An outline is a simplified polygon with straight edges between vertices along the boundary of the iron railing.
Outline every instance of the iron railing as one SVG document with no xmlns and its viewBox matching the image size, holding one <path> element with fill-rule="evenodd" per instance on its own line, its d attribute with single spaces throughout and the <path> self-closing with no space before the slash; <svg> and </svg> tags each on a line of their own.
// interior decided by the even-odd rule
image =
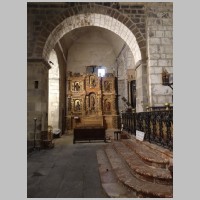
<svg viewBox="0 0 200 200">
<path fill-rule="evenodd" d="M 122 122 L 124 129 L 125 130 L 131 134 L 137 135 L 136 134 L 136 130 L 144 132 L 145 134 L 144 140 L 148 141 L 151 143 L 157 144 L 170 150 L 173 150 L 173 110 L 164 110 L 160 111 L 143 112 L 137 113 L 122 113 Z"/>
</svg>

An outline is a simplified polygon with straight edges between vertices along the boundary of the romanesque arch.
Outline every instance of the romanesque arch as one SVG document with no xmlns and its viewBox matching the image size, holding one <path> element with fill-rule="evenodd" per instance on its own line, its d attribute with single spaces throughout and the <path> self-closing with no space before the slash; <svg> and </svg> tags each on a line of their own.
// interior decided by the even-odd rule
<svg viewBox="0 0 200 200">
<path fill-rule="evenodd" d="M 54 19 L 50 19 L 46 24 L 44 24 L 34 48 L 33 53 L 34 57 L 38 57 L 43 58 L 47 61 L 50 53 L 52 49 L 62 36 L 67 33 L 76 28 L 88 26 L 96 26 L 100 27 L 105 28 L 117 34 L 126 42 L 134 56 L 136 64 L 145 59 L 146 57 L 146 44 L 144 36 L 142 35 L 140 31 L 132 20 L 120 13 L 118 10 L 111 8 L 94 4 L 89 5 L 91 6 L 84 5 L 80 6 L 75 6 L 67 9 L 61 14 L 57 15 Z"/>
</svg>

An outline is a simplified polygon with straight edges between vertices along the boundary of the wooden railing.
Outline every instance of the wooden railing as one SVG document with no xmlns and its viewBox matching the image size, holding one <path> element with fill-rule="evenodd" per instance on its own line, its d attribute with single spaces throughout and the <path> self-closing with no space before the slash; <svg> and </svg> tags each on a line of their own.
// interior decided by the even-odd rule
<svg viewBox="0 0 200 200">
<path fill-rule="evenodd" d="M 135 113 L 122 113 L 122 122 L 124 129 L 125 130 L 131 134 L 137 135 L 136 134 L 136 130 L 144 132 L 145 134 L 144 140 L 146 140 L 150 142 L 150 143 L 154 143 L 169 149 L 169 150 L 173 150 L 173 110 L 162 110 L 158 111 L 145 112 Z"/>
</svg>

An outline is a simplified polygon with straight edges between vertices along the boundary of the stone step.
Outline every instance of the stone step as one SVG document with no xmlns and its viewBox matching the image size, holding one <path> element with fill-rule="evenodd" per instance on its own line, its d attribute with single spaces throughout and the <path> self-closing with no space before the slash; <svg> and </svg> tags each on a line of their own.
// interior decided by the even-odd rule
<svg viewBox="0 0 200 200">
<path fill-rule="evenodd" d="M 169 160 L 172 165 L 173 163 L 173 152 L 168 149 L 162 147 L 152 143 L 149 143 L 148 141 L 144 141 L 140 143 L 142 143 L 142 145 L 144 145 L 157 152 L 157 154 L 158 154 L 163 158 L 165 158 Z M 136 136 L 132 137 L 135 138 L 135 137 Z"/>
<path fill-rule="evenodd" d="M 99 166 L 99 171 L 102 184 L 102 186 L 104 190 L 108 197 L 113 198 L 136 198 L 136 195 L 134 191 L 130 191 L 119 182 L 112 168 L 106 155 L 104 150 L 103 149 L 99 149 L 97 152 L 97 159 Z"/>
<path fill-rule="evenodd" d="M 170 161 L 170 159 L 165 156 L 160 152 L 153 149 L 148 146 L 143 144 L 144 143 L 140 141 L 135 139 L 130 139 L 126 140 L 122 140 L 122 141 L 126 146 L 132 150 L 146 163 L 151 166 L 163 168 L 167 169 L 169 165 Z"/>
<path fill-rule="evenodd" d="M 157 183 L 162 184 L 172 185 L 173 181 L 170 171 L 167 169 L 159 168 L 152 166 L 150 166 L 143 161 L 134 151 L 130 149 L 122 142 L 113 142 L 113 146 L 119 155 L 121 155 L 124 160 L 132 170 L 133 175 L 142 180 L 153 182 Z M 148 151 L 145 153 L 148 154 Z"/>
<path fill-rule="evenodd" d="M 165 198 L 172 198 L 173 196 L 173 187 L 170 185 L 166 185 L 145 181 L 138 178 L 133 175 L 130 168 L 129 167 L 122 158 L 114 149 L 112 145 L 113 144 L 108 144 L 105 149 L 107 156 L 116 175 L 119 180 L 120 181 L 126 186 L 130 189 L 136 192 L 136 196 L 139 197 L 147 197 L 152 198 L 150 197 Z"/>
</svg>

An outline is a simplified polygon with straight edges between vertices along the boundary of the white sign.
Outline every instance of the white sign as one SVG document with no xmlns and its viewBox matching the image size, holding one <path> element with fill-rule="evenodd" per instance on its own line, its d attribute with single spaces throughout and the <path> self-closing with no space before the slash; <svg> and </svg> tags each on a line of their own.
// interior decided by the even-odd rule
<svg viewBox="0 0 200 200">
<path fill-rule="evenodd" d="M 141 141 L 145 140 L 144 139 L 144 137 L 145 133 L 140 131 L 136 130 L 136 139 L 137 139 Z"/>
</svg>

